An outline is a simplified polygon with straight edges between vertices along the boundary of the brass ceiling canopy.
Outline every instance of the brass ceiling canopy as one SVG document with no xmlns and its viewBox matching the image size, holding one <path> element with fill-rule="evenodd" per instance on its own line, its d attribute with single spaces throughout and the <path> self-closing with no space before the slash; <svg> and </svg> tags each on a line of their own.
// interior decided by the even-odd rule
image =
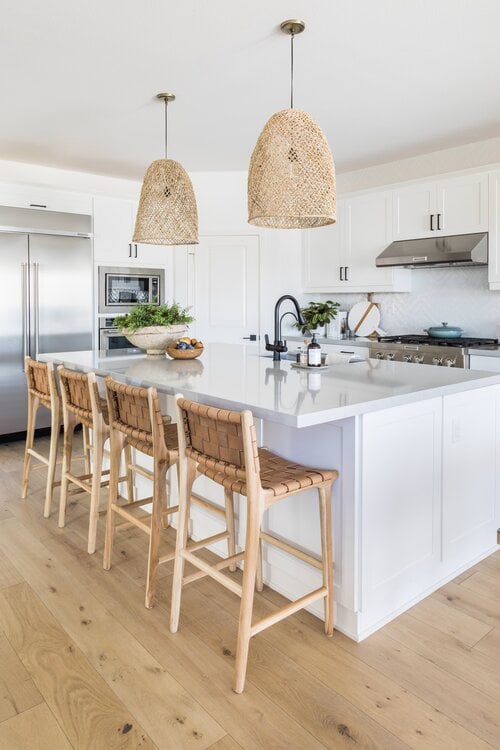
<svg viewBox="0 0 500 750">
<path fill-rule="evenodd" d="M 154 161 L 145 173 L 136 219 L 133 242 L 160 245 L 182 245 L 198 243 L 198 218 L 196 201 L 192 184 L 187 173 L 180 163 L 167 158 L 168 144 L 168 103 L 175 101 L 175 95 L 171 93 L 159 93 L 155 97 L 165 102 L 165 158 Z"/>
<path fill-rule="evenodd" d="M 259 137 L 250 161 L 248 180 L 248 222 L 253 225 L 276 228 L 312 228 L 336 223 L 336 195 L 334 162 L 327 140 L 318 124 L 304 111 L 294 109 L 293 99 L 294 89 L 294 37 L 305 30 L 305 22 L 295 19 L 287 19 L 280 24 L 280 30 L 290 36 L 291 44 L 290 71 L 290 108 L 278 112 L 269 119 Z"/>
</svg>

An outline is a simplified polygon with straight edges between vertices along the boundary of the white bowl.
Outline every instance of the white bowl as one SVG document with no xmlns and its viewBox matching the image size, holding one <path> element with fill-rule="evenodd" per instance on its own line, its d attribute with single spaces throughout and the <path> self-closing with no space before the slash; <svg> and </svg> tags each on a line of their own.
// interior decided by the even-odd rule
<svg viewBox="0 0 500 750">
<path fill-rule="evenodd" d="M 169 327 L 165 326 L 152 326 L 140 328 L 133 332 L 123 332 L 127 339 L 134 346 L 146 350 L 148 356 L 164 356 L 167 348 L 171 346 L 188 331 L 188 326 L 183 324 Z"/>
</svg>

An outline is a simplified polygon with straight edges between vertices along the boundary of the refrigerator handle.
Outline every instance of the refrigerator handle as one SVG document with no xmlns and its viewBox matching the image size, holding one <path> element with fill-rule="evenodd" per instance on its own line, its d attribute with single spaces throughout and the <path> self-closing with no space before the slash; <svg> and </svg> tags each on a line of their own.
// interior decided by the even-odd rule
<svg viewBox="0 0 500 750">
<path fill-rule="evenodd" d="M 35 361 L 38 357 L 39 351 L 39 263 L 33 263 L 34 277 L 34 282 L 33 286 L 34 290 L 34 344 L 35 350 L 34 357 Z"/>
<path fill-rule="evenodd" d="M 23 354 L 22 369 L 25 373 L 25 359 L 28 354 L 28 323 L 29 319 L 28 298 L 28 291 L 29 281 L 28 277 L 29 271 L 29 267 L 27 263 L 21 263 L 21 270 L 22 306 L 22 328 Z"/>
</svg>

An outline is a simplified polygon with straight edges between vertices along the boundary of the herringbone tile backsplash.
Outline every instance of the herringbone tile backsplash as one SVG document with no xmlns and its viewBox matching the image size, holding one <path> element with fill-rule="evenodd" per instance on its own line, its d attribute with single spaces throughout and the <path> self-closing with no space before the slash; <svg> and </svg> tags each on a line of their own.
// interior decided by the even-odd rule
<svg viewBox="0 0 500 750">
<path fill-rule="evenodd" d="M 389 333 L 420 333 L 424 329 L 433 325 L 439 325 L 444 321 L 451 325 L 463 327 L 465 335 L 491 337 L 500 337 L 500 292 L 489 291 L 487 280 L 487 269 L 483 267 L 473 268 L 453 268 L 427 269 L 412 270 L 412 291 L 408 293 L 394 293 L 374 294 L 372 299 L 381 305 L 381 327 Z M 332 298 L 341 303 L 341 309 L 348 310 L 354 303 L 367 298 L 362 294 L 339 294 L 313 295 L 304 295 L 306 304 L 313 299 L 327 299 Z"/>
</svg>

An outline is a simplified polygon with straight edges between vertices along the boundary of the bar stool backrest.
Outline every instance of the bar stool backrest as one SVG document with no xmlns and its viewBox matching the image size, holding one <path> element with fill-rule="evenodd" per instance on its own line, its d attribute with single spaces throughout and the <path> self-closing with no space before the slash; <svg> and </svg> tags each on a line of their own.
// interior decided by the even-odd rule
<svg viewBox="0 0 500 750">
<path fill-rule="evenodd" d="M 59 365 L 58 372 L 61 385 L 62 397 L 65 409 L 73 413 L 87 426 L 92 427 L 93 423 L 93 412 L 96 416 L 103 411 L 100 406 L 101 402 L 94 373 L 83 373 L 69 370 Z"/>
<path fill-rule="evenodd" d="M 30 357 L 25 357 L 25 367 L 28 391 L 34 396 L 38 398 L 45 406 L 50 407 L 54 399 L 58 400 L 58 395 L 53 366 L 51 363 L 38 362 Z"/>
<path fill-rule="evenodd" d="M 247 484 L 250 477 L 258 478 L 260 473 L 259 457 L 255 429 L 251 412 L 238 412 L 226 410 L 187 400 L 178 395 L 177 404 L 184 429 L 183 434 L 185 441 L 184 449 L 186 456 L 195 460 L 201 473 L 209 475 L 218 482 L 223 483 L 225 478 L 241 481 Z"/>
<path fill-rule="evenodd" d="M 154 455 L 164 455 L 167 451 L 164 434 L 164 422 L 157 390 L 153 388 L 146 388 L 127 385 L 119 382 L 108 376 L 105 381 L 108 401 L 110 425 L 115 429 L 123 433 L 137 443 L 145 443 L 153 446 Z"/>
</svg>

